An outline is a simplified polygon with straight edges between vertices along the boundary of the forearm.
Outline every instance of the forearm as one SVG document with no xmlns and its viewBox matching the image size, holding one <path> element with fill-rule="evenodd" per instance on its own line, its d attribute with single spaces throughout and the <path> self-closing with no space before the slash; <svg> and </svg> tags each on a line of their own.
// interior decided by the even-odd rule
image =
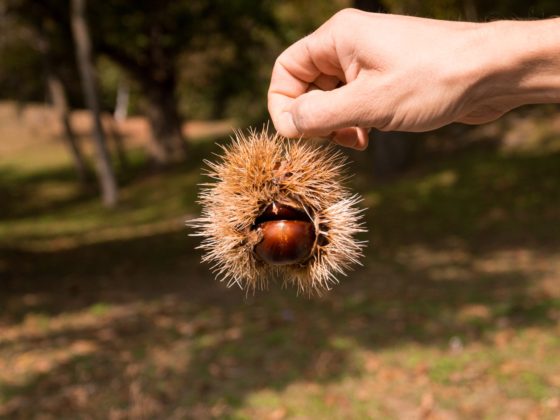
<svg viewBox="0 0 560 420">
<path fill-rule="evenodd" d="M 490 70 L 484 79 L 483 85 L 486 94 L 490 97 L 497 97 L 504 101 L 508 101 L 514 106 L 541 103 L 560 103 L 560 18 L 536 21 L 499 21 L 486 24 L 488 28 L 487 39 L 480 47 L 486 53 L 486 64 Z"/>
</svg>

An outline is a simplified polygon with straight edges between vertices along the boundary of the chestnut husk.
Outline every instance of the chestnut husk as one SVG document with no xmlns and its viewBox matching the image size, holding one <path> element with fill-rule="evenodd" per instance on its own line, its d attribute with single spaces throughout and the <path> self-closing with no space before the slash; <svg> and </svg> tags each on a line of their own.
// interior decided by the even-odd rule
<svg viewBox="0 0 560 420">
<path fill-rule="evenodd" d="M 265 288 L 271 279 L 277 278 L 307 294 L 320 293 L 338 282 L 338 276 L 343 275 L 354 265 L 359 263 L 365 243 L 356 238 L 357 233 L 364 232 L 362 210 L 357 206 L 362 198 L 352 193 L 340 182 L 345 178 L 343 171 L 346 159 L 334 146 L 323 147 L 301 140 L 290 140 L 264 131 L 237 132 L 230 145 L 222 146 L 223 152 L 217 161 L 207 161 L 208 173 L 213 182 L 204 185 L 199 194 L 199 202 L 202 207 L 202 215 L 188 224 L 196 229 L 194 236 L 202 237 L 203 261 L 211 263 L 218 279 L 247 290 Z"/>
</svg>

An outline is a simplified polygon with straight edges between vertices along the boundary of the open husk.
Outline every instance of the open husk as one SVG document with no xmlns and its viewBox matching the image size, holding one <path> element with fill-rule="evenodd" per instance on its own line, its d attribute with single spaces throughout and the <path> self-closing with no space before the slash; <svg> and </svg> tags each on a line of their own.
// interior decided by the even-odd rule
<svg viewBox="0 0 560 420">
<path fill-rule="evenodd" d="M 265 130 L 245 133 L 237 132 L 231 143 L 221 148 L 223 152 L 215 162 L 205 161 L 211 182 L 202 184 L 199 196 L 202 212 L 201 216 L 188 224 L 196 230 L 193 235 L 203 238 L 199 247 L 204 253 L 202 260 L 211 264 L 218 278 L 230 286 L 235 284 L 248 291 L 265 288 L 271 279 L 277 279 L 297 287 L 298 291 L 310 294 L 327 290 L 354 265 L 359 263 L 365 243 L 356 239 L 356 234 L 365 231 L 362 220 L 363 212 L 357 206 L 362 199 L 343 186 L 345 159 L 344 155 L 333 146 L 318 146 L 309 141 L 286 139 L 278 135 L 271 135 Z M 304 262 L 290 265 L 274 266 L 266 264 L 255 255 L 254 248 L 261 239 L 255 226 L 255 220 L 271 202 L 281 203 L 305 212 L 314 226 L 317 237 L 309 258 Z"/>
</svg>

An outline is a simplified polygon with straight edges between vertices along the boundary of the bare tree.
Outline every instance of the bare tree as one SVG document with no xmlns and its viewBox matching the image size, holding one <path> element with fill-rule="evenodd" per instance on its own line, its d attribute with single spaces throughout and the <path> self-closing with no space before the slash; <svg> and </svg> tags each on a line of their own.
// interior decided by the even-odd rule
<svg viewBox="0 0 560 420">
<path fill-rule="evenodd" d="M 84 94 L 87 105 L 90 110 L 93 122 L 93 134 L 96 153 L 96 168 L 102 196 L 102 200 L 105 206 L 110 207 L 114 207 L 118 200 L 118 193 L 115 175 L 112 167 L 104 133 L 101 122 L 99 101 L 97 91 L 97 83 L 92 58 L 90 37 L 85 12 L 86 0 L 71 0 L 71 5 L 70 18 L 75 45 L 78 64 L 80 71 Z"/>
<path fill-rule="evenodd" d="M 77 173 L 79 181 L 83 184 L 87 181 L 87 167 L 81 149 L 71 125 L 70 120 L 70 114 L 67 102 L 65 89 L 63 84 L 59 77 L 54 72 L 47 70 L 46 76 L 47 84 L 53 107 L 62 125 L 64 139 L 69 151 Z"/>
<path fill-rule="evenodd" d="M 477 5 L 475 0 L 463 0 L 462 4 L 464 13 L 465 19 L 469 21 L 478 21 L 479 19 L 479 13 Z"/>
<path fill-rule="evenodd" d="M 105 114 L 104 123 L 107 132 L 112 143 L 113 155 L 116 156 L 117 161 L 121 169 L 127 169 L 129 166 L 129 164 L 124 143 L 124 137 L 119 128 L 119 123 L 112 114 Z"/>
<path fill-rule="evenodd" d="M 68 105 L 66 91 L 64 84 L 54 68 L 53 62 L 51 41 L 45 31 L 42 21 L 37 27 L 34 37 L 36 41 L 37 48 L 42 57 L 43 65 L 48 93 L 50 97 L 52 105 L 57 117 L 60 121 L 63 133 L 62 137 L 69 151 L 79 180 L 81 184 L 85 184 L 88 174 L 87 165 L 73 129 L 70 122 L 70 111 Z"/>
<path fill-rule="evenodd" d="M 123 121 L 127 118 L 128 114 L 129 101 L 130 97 L 130 87 L 128 81 L 124 80 L 121 78 L 118 83 L 115 107 L 113 115 L 115 122 L 119 123 Z"/>
<path fill-rule="evenodd" d="M 106 120 L 109 130 L 120 167 L 124 169 L 128 168 L 128 160 L 125 152 L 124 139 L 119 127 L 123 121 L 127 118 L 128 112 L 130 93 L 130 89 L 128 81 L 120 79 L 117 88 L 117 92 L 114 113 Z"/>
</svg>

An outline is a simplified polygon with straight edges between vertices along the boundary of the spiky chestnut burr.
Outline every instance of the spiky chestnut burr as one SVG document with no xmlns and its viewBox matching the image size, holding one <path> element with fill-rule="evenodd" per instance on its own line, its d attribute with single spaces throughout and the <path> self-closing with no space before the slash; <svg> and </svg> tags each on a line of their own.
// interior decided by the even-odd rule
<svg viewBox="0 0 560 420">
<path fill-rule="evenodd" d="M 326 290 L 354 264 L 358 264 L 365 243 L 354 238 L 358 232 L 363 232 L 362 211 L 356 207 L 362 198 L 350 193 L 342 184 L 345 178 L 343 171 L 346 159 L 334 146 L 313 146 L 311 142 L 290 140 L 262 131 L 251 131 L 247 134 L 237 132 L 231 143 L 222 147 L 223 153 L 217 162 L 204 161 L 208 167 L 207 174 L 214 182 L 203 184 L 198 198 L 202 208 L 201 217 L 188 223 L 197 231 L 193 235 L 203 237 L 200 247 L 204 252 L 203 261 L 209 262 L 219 279 L 246 289 L 264 288 L 270 278 L 279 278 L 296 286 L 298 290 L 309 294 Z"/>
</svg>

